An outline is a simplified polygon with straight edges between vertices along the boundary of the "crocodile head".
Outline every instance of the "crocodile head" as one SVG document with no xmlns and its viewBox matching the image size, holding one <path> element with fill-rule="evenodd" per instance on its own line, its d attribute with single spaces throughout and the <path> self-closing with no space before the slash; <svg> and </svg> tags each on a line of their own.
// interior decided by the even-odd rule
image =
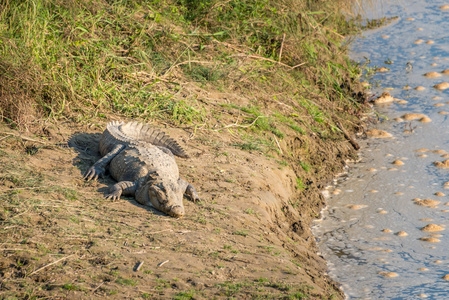
<svg viewBox="0 0 449 300">
<path fill-rule="evenodd" d="M 161 182 L 161 183 L 150 186 L 148 190 L 148 196 L 150 201 L 155 208 L 173 217 L 182 217 L 185 213 L 183 202 L 183 196 L 184 192 L 176 184 L 172 184 Z"/>
</svg>

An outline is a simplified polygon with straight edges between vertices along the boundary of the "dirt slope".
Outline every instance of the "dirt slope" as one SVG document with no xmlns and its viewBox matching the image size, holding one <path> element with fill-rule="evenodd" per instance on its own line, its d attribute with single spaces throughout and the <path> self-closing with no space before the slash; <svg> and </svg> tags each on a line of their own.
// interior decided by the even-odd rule
<svg viewBox="0 0 449 300">
<path fill-rule="evenodd" d="M 112 203 L 102 197 L 113 182 L 109 176 L 93 183 L 82 180 L 82 173 L 99 158 L 97 151 L 98 141 L 105 124 L 94 126 L 83 126 L 68 123 L 49 126 L 45 135 L 35 136 L 3 127 L 0 157 L 2 168 L 0 176 L 1 202 L 1 229 L 0 292 L 4 297 L 13 296 L 21 298 L 45 297 L 56 298 L 155 298 L 204 299 L 234 297 L 241 299 L 284 297 L 314 299 L 342 298 L 342 293 L 326 275 L 325 261 L 316 254 L 317 249 L 309 227 L 311 219 L 317 216 L 324 203 L 318 191 L 334 172 L 341 170 L 345 159 L 355 154 L 352 146 L 345 139 L 316 146 L 317 158 L 321 158 L 322 169 L 329 174 L 326 179 L 319 175 L 306 191 L 298 191 L 295 172 L 288 166 L 283 166 L 260 151 L 246 151 L 231 145 L 233 136 L 229 133 L 170 128 L 163 129 L 179 141 L 191 155 L 191 159 L 178 159 L 181 175 L 197 188 L 202 201 L 193 203 L 185 199 L 186 215 L 183 219 L 175 219 L 140 205 L 131 198 L 123 198 Z M 280 145 L 284 151 L 300 151 L 299 143 L 312 144 L 313 137 L 296 138 L 285 138 Z M 133 271 L 139 262 L 144 262 L 139 271 Z"/>
</svg>

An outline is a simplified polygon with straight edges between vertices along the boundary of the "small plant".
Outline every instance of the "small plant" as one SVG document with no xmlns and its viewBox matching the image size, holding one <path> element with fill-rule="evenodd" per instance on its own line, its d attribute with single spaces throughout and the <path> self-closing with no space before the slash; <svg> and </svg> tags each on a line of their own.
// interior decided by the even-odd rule
<svg viewBox="0 0 449 300">
<path fill-rule="evenodd" d="M 247 209 L 243 211 L 247 214 L 255 214 L 255 211 L 251 208 L 247 208 Z"/>
<path fill-rule="evenodd" d="M 301 191 L 305 189 L 305 185 L 304 184 L 300 178 L 296 178 L 296 190 L 297 188 L 300 192 Z"/>
<path fill-rule="evenodd" d="M 244 230 L 239 230 L 241 231 L 236 231 L 232 234 L 246 237 L 248 234 L 248 232 Z"/>
</svg>

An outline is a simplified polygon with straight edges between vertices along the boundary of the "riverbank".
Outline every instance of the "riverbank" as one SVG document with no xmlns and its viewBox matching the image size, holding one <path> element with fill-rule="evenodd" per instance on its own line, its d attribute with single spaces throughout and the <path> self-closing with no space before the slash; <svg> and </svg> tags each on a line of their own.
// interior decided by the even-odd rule
<svg viewBox="0 0 449 300">
<path fill-rule="evenodd" d="M 2 118 L 0 161 L 3 167 L 0 174 L 1 202 L 1 293 L 7 297 L 60 297 L 175 298 L 180 299 L 225 297 L 248 298 L 341 299 L 343 295 L 334 282 L 327 277 L 325 261 L 319 255 L 309 225 L 325 204 L 320 191 L 356 152 L 352 136 L 364 130 L 360 120 L 365 108 L 365 95 L 356 82 L 361 71 L 349 61 L 341 44 L 343 35 L 353 29 L 332 3 L 309 4 L 300 0 L 292 4 L 261 1 L 227 3 L 218 1 L 193 4 L 189 2 L 128 3 L 44 1 L 39 3 L 5 4 L 1 14 L 1 34 L 0 93 Z M 139 205 L 130 197 L 111 202 L 102 197 L 113 181 L 107 178 L 94 182 L 85 182 L 81 175 L 98 158 L 97 147 L 100 134 L 110 120 L 138 120 L 162 128 L 187 149 L 192 158 L 187 160 L 177 159 L 181 174 L 197 188 L 201 201 L 193 203 L 185 199 L 186 217 L 175 219 Z M 133 271 L 142 262 L 141 269 Z"/>
</svg>

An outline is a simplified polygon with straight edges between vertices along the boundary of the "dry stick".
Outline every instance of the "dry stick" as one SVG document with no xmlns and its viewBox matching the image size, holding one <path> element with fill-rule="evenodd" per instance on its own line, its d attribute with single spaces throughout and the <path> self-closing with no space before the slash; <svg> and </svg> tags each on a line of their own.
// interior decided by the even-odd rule
<svg viewBox="0 0 449 300">
<path fill-rule="evenodd" d="M 360 147 L 356 141 L 349 135 L 343 127 L 341 123 L 340 122 L 336 122 L 336 124 L 338 127 L 343 133 L 345 137 L 351 144 L 354 148 L 355 150 L 359 150 L 360 148 Z"/>
<path fill-rule="evenodd" d="M 164 261 L 158 264 L 157 267 L 160 267 L 169 262 L 169 260 L 165 260 L 167 261 Z"/>
<path fill-rule="evenodd" d="M 283 154 L 282 150 L 278 141 L 275 135 L 274 138 L 279 149 L 281 154 Z"/>
<path fill-rule="evenodd" d="M 280 49 L 279 58 L 279 62 L 281 61 L 282 53 L 285 39 L 286 35 L 284 32 L 283 37 Z"/>
<path fill-rule="evenodd" d="M 214 131 L 217 131 L 228 128 L 233 127 L 247 128 L 253 126 L 260 116 L 255 117 L 257 118 L 250 124 L 248 125 L 238 125 L 238 121 L 237 119 L 236 123 L 228 125 L 224 127 L 218 129 L 214 129 Z"/>
<path fill-rule="evenodd" d="M 10 134 L 7 134 L 7 135 L 1 138 L 0 137 L 0 141 L 14 135 Z"/>
<path fill-rule="evenodd" d="M 94 289 L 92 290 L 92 294 L 93 293 L 98 289 L 104 284 L 104 281 Z"/>
<path fill-rule="evenodd" d="M 142 261 L 139 263 L 138 264 L 135 269 L 136 272 L 140 270 L 140 269 L 144 263 L 144 261 Z"/>
<path fill-rule="evenodd" d="M 67 259 L 75 254 L 71 254 L 73 255 L 70 255 L 55 261 L 40 268 L 34 271 L 28 275 L 26 276 L 30 276 L 44 269 L 61 261 Z"/>
<path fill-rule="evenodd" d="M 174 230 L 170 229 L 165 229 L 167 230 L 163 230 L 154 232 L 147 233 L 150 234 L 154 234 L 163 232 L 170 231 L 170 232 Z"/>
<path fill-rule="evenodd" d="M 9 136 L 13 136 L 18 137 L 24 140 L 35 142 L 43 144 L 48 144 L 45 142 L 40 141 L 30 138 L 20 135 L 12 133 L 5 133 L 8 134 L 7 136 L 2 138 L 2 139 L 7 137 Z"/>
</svg>

